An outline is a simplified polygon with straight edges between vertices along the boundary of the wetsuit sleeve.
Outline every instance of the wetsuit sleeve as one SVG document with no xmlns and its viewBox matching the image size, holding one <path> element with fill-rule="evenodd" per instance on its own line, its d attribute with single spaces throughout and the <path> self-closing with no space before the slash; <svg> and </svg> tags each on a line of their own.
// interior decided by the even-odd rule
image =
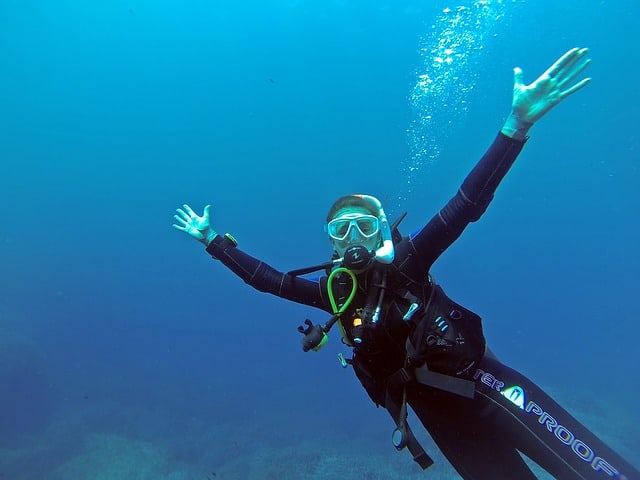
<svg viewBox="0 0 640 480">
<path fill-rule="evenodd" d="M 420 265 L 420 275 L 427 272 L 435 261 L 461 234 L 469 223 L 476 221 L 482 216 L 491 201 L 498 186 L 523 148 L 525 142 L 514 140 L 500 133 L 487 151 L 465 179 L 455 196 L 434 216 L 422 230 L 411 236 L 405 247 L 413 251 L 405 253 L 417 256 L 419 260 L 411 263 Z"/>
<path fill-rule="evenodd" d="M 269 293 L 288 300 L 330 311 L 329 304 L 326 293 L 326 277 L 322 277 L 318 281 L 314 281 L 280 272 L 263 262 L 247 254 L 228 242 L 225 242 L 224 237 L 218 236 L 209 244 L 206 250 L 213 258 L 217 259 L 238 276 L 246 283 L 259 291 Z"/>
</svg>

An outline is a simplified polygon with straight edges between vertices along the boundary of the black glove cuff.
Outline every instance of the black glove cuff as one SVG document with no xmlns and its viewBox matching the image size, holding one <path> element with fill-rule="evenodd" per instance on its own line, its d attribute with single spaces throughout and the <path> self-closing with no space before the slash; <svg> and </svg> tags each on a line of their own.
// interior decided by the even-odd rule
<svg viewBox="0 0 640 480">
<path fill-rule="evenodd" d="M 221 254 L 228 248 L 233 248 L 237 247 L 238 243 L 234 237 L 231 234 L 227 233 L 223 235 L 217 235 L 209 244 L 206 248 L 206 251 L 214 258 L 218 259 Z"/>
</svg>

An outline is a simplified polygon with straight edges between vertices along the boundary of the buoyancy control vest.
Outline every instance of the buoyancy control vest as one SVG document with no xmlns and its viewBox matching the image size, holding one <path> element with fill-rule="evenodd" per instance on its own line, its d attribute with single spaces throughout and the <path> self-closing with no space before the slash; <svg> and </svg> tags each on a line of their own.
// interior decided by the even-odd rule
<svg viewBox="0 0 640 480">
<path fill-rule="evenodd" d="M 394 282 L 385 280 L 388 275 L 393 276 L 388 266 L 375 266 L 377 270 L 368 274 L 366 281 L 359 281 L 363 288 L 340 318 L 345 343 L 355 348 L 357 355 L 370 358 L 371 367 L 383 375 L 403 365 L 406 359 L 414 366 L 426 364 L 431 371 L 464 378 L 472 375 L 474 369 L 484 354 L 485 340 L 482 330 L 481 317 L 451 300 L 430 276 L 424 285 L 394 286 Z M 336 287 L 339 291 L 337 297 L 343 300 L 350 285 L 349 279 L 339 277 Z M 394 354 L 401 351 L 401 364 L 393 365 Z M 381 293 L 384 299 L 379 307 Z"/>
<path fill-rule="evenodd" d="M 402 318 L 409 328 L 404 343 L 403 359 L 393 352 L 383 351 L 372 355 L 365 349 L 358 347 L 354 348 L 354 354 L 350 362 L 358 378 L 374 403 L 385 408 L 396 424 L 392 439 L 397 450 L 407 448 L 421 468 L 425 469 L 434 463 L 415 438 L 407 422 L 407 388 L 410 384 L 419 385 L 423 388 L 434 388 L 472 399 L 475 394 L 475 383 L 470 379 L 485 352 L 485 341 L 479 316 L 454 302 L 430 278 L 419 296 L 408 290 L 394 292 L 393 296 L 403 298 L 406 310 Z M 389 326 L 384 323 L 389 319 L 383 315 L 379 325 L 374 327 L 381 334 L 380 329 Z M 398 300 L 397 305 L 404 304 Z"/>
<path fill-rule="evenodd" d="M 395 265 L 375 265 L 372 270 L 360 276 L 355 294 L 346 309 L 322 326 L 306 321 L 308 328 L 298 327 L 299 332 L 305 334 L 302 347 L 306 350 L 320 344 L 329 328 L 337 321 L 340 325 L 344 343 L 353 348 L 353 358 L 343 361 L 343 366 L 351 363 L 358 378 L 374 403 L 387 409 L 396 424 L 393 439 L 394 446 L 399 450 L 408 448 L 416 461 L 424 470 L 434 463 L 416 440 L 407 423 L 407 385 L 413 384 L 442 390 L 469 398 L 475 397 L 475 383 L 470 379 L 485 352 L 486 345 L 479 316 L 450 299 L 430 275 L 422 285 L 397 276 Z M 336 277 L 332 294 L 339 306 L 350 296 L 354 280 L 354 276 L 341 274 Z M 392 229 L 395 244 L 403 239 L 396 228 Z M 311 267 L 292 272 L 296 274 L 319 269 Z M 305 346 L 306 341 L 315 338 L 314 342 L 310 342 Z"/>
</svg>

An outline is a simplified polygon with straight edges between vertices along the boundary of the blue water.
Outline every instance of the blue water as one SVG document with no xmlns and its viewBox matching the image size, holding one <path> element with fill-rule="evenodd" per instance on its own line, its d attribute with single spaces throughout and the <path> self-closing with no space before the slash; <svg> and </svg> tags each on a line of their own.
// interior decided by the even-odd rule
<svg viewBox="0 0 640 480">
<path fill-rule="evenodd" d="M 435 265 L 432 273 L 454 299 L 482 315 L 488 342 L 501 359 L 539 383 L 587 425 L 638 466 L 638 373 L 640 234 L 638 91 L 640 41 L 636 33 L 640 6 L 636 1 L 405 1 L 119 1 L 105 2 L 2 0 L 0 16 L 0 479 L 27 479 L 400 478 L 457 478 L 441 456 L 429 477 L 390 446 L 391 419 L 372 405 L 350 371 L 341 369 L 334 356 L 344 350 L 336 332 L 321 353 L 302 353 L 296 328 L 306 318 L 324 322 L 324 314 L 253 291 L 206 255 L 201 246 L 171 227 L 174 210 L 187 202 L 199 211 L 210 202 L 215 229 L 233 233 L 243 249 L 284 271 L 321 262 L 331 253 L 321 225 L 329 205 L 338 195 L 362 191 L 381 197 L 391 217 L 410 211 L 402 227 L 405 234 L 420 227 L 447 201 L 496 134 L 510 109 L 513 66 L 521 66 L 529 83 L 571 46 L 590 47 L 593 63 L 587 73 L 594 81 L 542 119 L 486 214 Z M 433 67 L 443 41 L 455 46 L 449 62 Z M 429 89 L 419 87 L 426 74 L 435 81 Z"/>
</svg>

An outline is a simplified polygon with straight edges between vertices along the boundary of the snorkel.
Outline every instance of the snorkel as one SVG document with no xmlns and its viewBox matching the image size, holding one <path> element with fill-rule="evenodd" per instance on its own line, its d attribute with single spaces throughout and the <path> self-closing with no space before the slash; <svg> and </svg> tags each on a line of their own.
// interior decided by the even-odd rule
<svg viewBox="0 0 640 480">
<path fill-rule="evenodd" d="M 365 195 L 355 195 L 361 197 L 366 197 L 368 201 L 376 205 L 378 212 L 377 216 L 378 216 L 380 223 L 380 228 L 382 244 L 375 252 L 375 260 L 384 264 L 392 264 L 395 255 L 390 225 L 385 214 L 380 201 L 376 197 Z"/>
</svg>

